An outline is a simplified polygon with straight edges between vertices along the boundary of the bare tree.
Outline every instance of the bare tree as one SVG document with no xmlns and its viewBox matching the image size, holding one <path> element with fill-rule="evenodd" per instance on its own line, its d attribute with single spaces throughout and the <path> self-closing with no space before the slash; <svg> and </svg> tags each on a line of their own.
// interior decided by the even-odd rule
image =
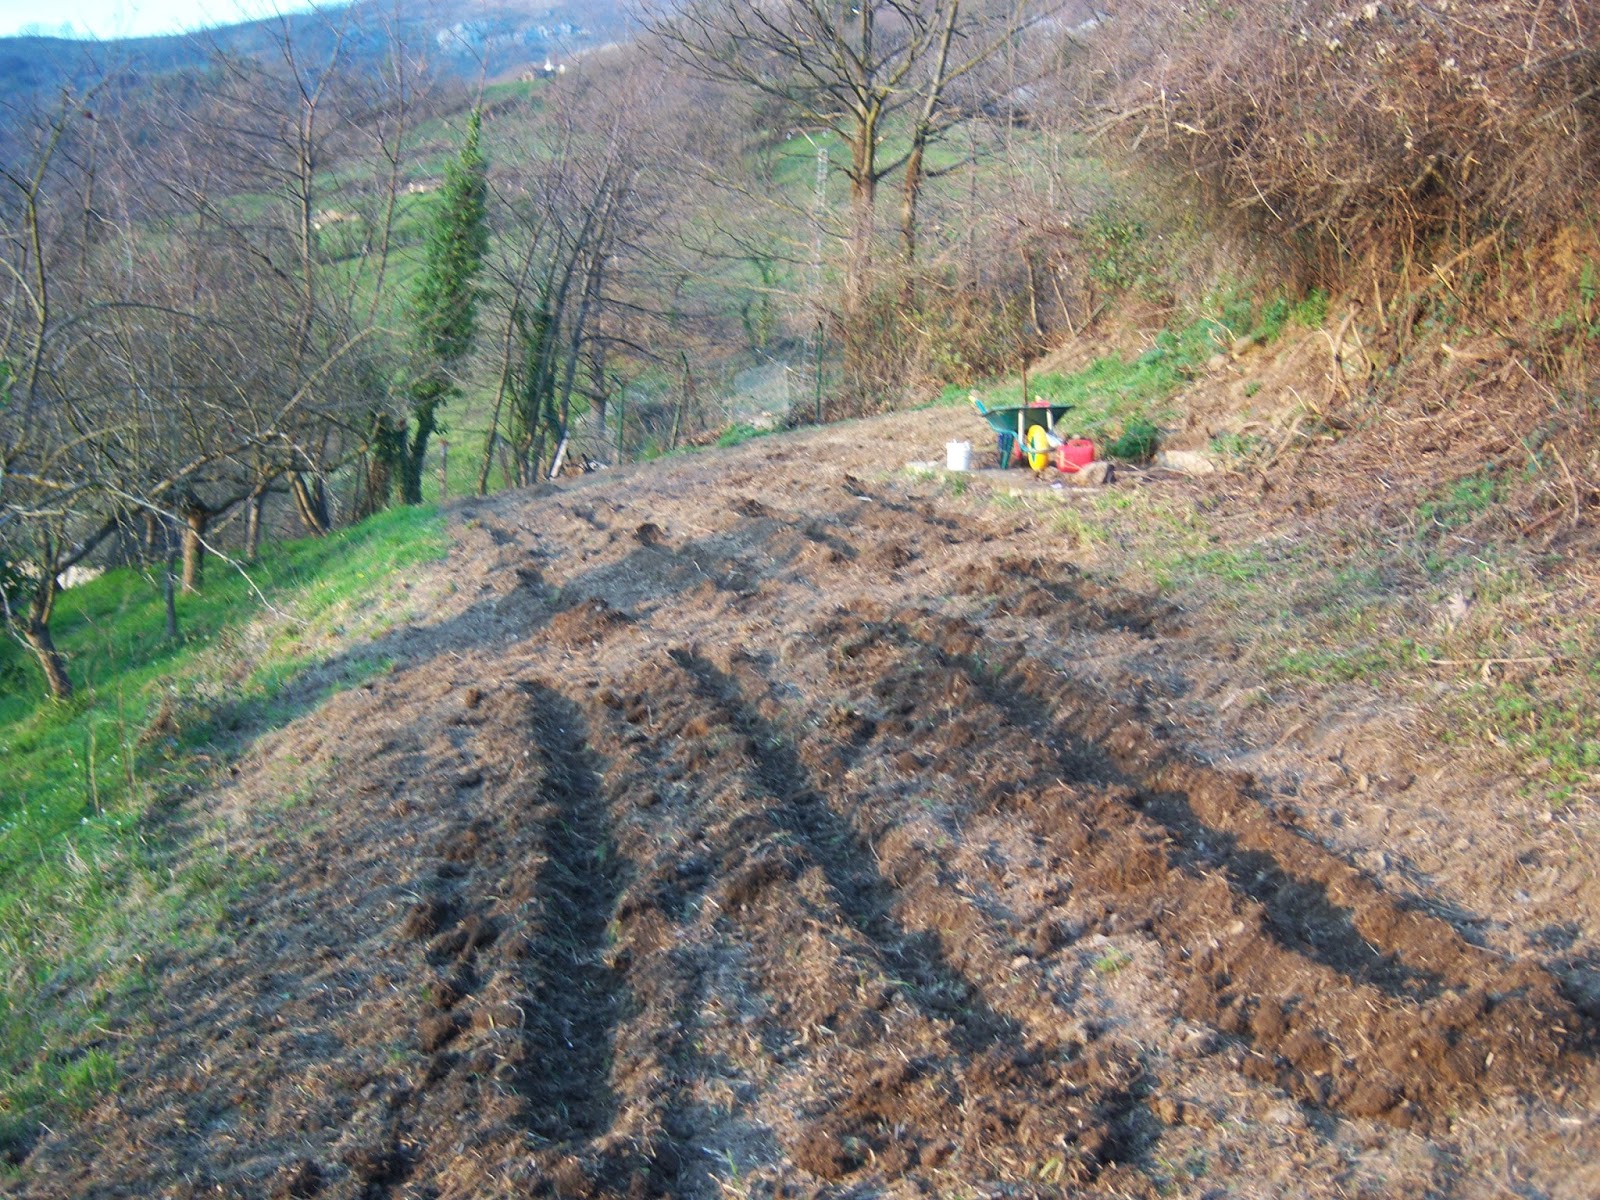
<svg viewBox="0 0 1600 1200">
<path fill-rule="evenodd" d="M 773 102 L 783 118 L 801 127 L 828 131 L 845 145 L 851 208 L 842 304 L 847 365 L 861 349 L 858 325 L 872 282 L 879 188 L 890 177 L 903 172 L 899 222 L 902 260 L 913 261 L 917 251 L 918 206 L 928 170 L 927 150 L 949 127 L 954 117 L 949 102 L 952 85 L 985 63 L 1058 5 L 1027 0 L 756 0 L 693 0 L 650 9 L 650 27 L 673 60 L 698 75 L 755 91 Z"/>
<path fill-rule="evenodd" d="M 570 77 L 558 95 L 550 97 L 542 117 L 540 153 L 507 163 L 497 182 L 498 207 L 504 215 L 498 257 L 491 264 L 493 304 L 499 322 L 495 416 L 479 475 L 480 490 L 486 489 L 496 443 L 508 446 L 512 479 L 520 484 L 533 480 L 546 449 L 553 449 L 570 431 L 576 406 L 581 403 L 603 427 L 608 393 L 607 364 L 614 349 L 647 355 L 640 332 L 654 320 L 659 245 L 675 240 L 666 200 L 682 177 L 679 133 L 663 127 L 658 83 L 646 75 L 614 71 L 601 78 Z"/>
<path fill-rule="evenodd" d="M 168 529 L 181 532 L 186 583 L 197 587 L 213 521 L 242 502 L 260 500 L 274 480 L 287 476 L 301 512 L 323 529 L 330 523 L 323 481 L 362 451 L 365 422 L 387 372 L 372 359 L 377 330 L 353 320 L 353 289 L 323 286 L 339 278 L 307 243 L 305 214 L 321 181 L 297 149 L 285 192 L 298 219 L 279 225 L 253 223 L 230 185 L 263 176 L 226 138 L 161 141 L 161 160 L 117 128 L 114 113 L 97 116 L 70 96 L 40 118 L 29 158 L 0 164 L 0 379 L 0 557 L 6 561 L 5 623 L 36 657 L 52 695 L 70 696 L 73 685 L 50 630 L 62 573 L 126 532 L 144 525 L 164 549 Z M 192 93 L 176 111 L 176 124 L 216 130 L 199 119 L 213 99 Z M 305 117 L 305 89 L 296 87 L 301 100 L 291 146 L 316 125 Z"/>
<path fill-rule="evenodd" d="M 1 265 L 6 291 L 0 337 L 0 548 L 17 585 L 5 592 L 4 620 L 36 657 L 51 694 L 59 699 L 72 695 L 72 685 L 51 630 L 61 573 L 93 552 L 115 526 L 103 510 L 88 505 L 93 490 L 86 481 L 98 452 L 95 444 L 108 430 L 91 397 L 62 395 L 53 366 L 60 349 L 73 336 L 83 302 L 73 209 L 88 205 L 87 175 L 74 169 L 73 145 L 84 141 L 84 128 L 93 119 L 81 100 L 67 96 L 38 124 L 31 162 L 0 167 L 6 190 L 0 223 Z"/>
</svg>

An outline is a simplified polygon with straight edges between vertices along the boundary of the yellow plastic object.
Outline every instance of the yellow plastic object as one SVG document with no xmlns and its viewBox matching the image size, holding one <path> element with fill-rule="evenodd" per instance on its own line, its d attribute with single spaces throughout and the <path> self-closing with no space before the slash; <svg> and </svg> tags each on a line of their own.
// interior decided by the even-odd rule
<svg viewBox="0 0 1600 1200">
<path fill-rule="evenodd" d="M 1027 429 L 1024 441 L 1026 457 L 1029 468 L 1035 471 L 1042 470 L 1049 465 L 1050 455 L 1049 434 L 1043 425 L 1034 425 Z"/>
</svg>

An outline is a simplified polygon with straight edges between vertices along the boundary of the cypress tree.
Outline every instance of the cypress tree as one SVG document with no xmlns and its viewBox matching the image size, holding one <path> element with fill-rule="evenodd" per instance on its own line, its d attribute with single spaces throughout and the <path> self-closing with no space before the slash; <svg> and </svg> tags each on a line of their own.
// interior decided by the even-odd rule
<svg viewBox="0 0 1600 1200">
<path fill-rule="evenodd" d="M 470 351 L 476 333 L 478 292 L 475 282 L 488 248 L 486 164 L 480 149 L 481 109 L 472 111 L 461 151 L 446 165 L 440 208 L 426 238 L 423 266 L 412 302 L 417 369 L 407 388 L 413 427 L 400 464 L 402 501 L 420 504 L 422 475 L 429 439 L 438 427 L 438 409 L 460 393 L 455 373 Z"/>
</svg>

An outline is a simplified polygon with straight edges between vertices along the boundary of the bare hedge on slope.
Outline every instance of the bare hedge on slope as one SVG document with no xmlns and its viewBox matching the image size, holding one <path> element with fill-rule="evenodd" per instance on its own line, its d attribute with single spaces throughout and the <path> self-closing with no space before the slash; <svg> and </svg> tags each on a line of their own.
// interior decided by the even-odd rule
<svg viewBox="0 0 1600 1200">
<path fill-rule="evenodd" d="M 1373 255 L 1394 265 L 1475 245 L 1500 233 L 1536 239 L 1592 205 L 1600 169 L 1600 5 L 1586 0 L 1433 0 L 1233 0 L 1232 4 L 1113 0 L 1079 37 L 1101 97 L 1114 105 L 1113 125 L 1146 148 L 1156 146 L 1179 157 L 1241 207 L 1258 207 L 1289 228 L 1328 235 L 1346 257 Z"/>
</svg>

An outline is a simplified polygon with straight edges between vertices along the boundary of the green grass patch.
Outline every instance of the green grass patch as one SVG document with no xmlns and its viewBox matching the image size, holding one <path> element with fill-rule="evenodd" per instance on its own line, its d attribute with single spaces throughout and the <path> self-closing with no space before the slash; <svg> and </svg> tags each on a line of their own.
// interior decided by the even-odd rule
<svg viewBox="0 0 1600 1200">
<path fill-rule="evenodd" d="M 1460 690 L 1448 704 L 1452 728 L 1499 743 L 1536 766 L 1543 794 L 1553 805 L 1562 806 L 1584 791 L 1592 792 L 1600 774 L 1600 714 L 1583 698 L 1546 685 L 1542 680 L 1511 682 L 1473 683 Z"/>
<path fill-rule="evenodd" d="M 213 559 L 203 593 L 179 598 L 181 637 L 165 639 L 163 604 L 156 579 L 130 568 L 116 571 L 61 596 L 54 631 L 79 690 L 71 703 L 50 702 L 31 659 L 11 657 L 0 707 L 0 760 L 6 764 L 0 815 L 0 1162 L 23 1151 L 40 1122 L 83 1109 L 116 1080 L 116 1066 L 100 1032 L 108 1013 L 145 985 L 149 952 L 205 929 L 249 874 L 202 847 L 170 845 L 150 808 L 160 797 L 201 775 L 195 752 L 214 749 L 231 733 L 252 733 L 387 665 L 388 659 L 357 641 L 394 622 L 384 595 L 406 569 L 443 555 L 447 543 L 437 511 L 415 507 L 386 513 L 329 537 L 270 546 L 246 577 Z M 316 694 L 286 695 L 307 669 L 343 656 L 342 666 Z"/>
<path fill-rule="evenodd" d="M 738 422 L 726 428 L 716 440 L 715 445 L 724 448 L 737 446 L 754 439 L 770 435 L 777 431 L 773 429 L 757 427 L 748 423 Z"/>
<path fill-rule="evenodd" d="M 1503 498 L 1504 490 L 1501 480 L 1493 471 L 1486 468 L 1452 482 L 1417 507 L 1417 520 L 1422 529 L 1448 532 L 1468 525 L 1486 513 Z"/>
<path fill-rule="evenodd" d="M 1397 672 L 1403 672 L 1427 661 L 1428 653 L 1419 643 L 1409 638 L 1397 638 L 1362 644 L 1340 645 L 1307 645 L 1284 651 L 1269 666 L 1269 675 L 1278 678 L 1298 677 L 1316 683 L 1380 682 Z"/>
</svg>

